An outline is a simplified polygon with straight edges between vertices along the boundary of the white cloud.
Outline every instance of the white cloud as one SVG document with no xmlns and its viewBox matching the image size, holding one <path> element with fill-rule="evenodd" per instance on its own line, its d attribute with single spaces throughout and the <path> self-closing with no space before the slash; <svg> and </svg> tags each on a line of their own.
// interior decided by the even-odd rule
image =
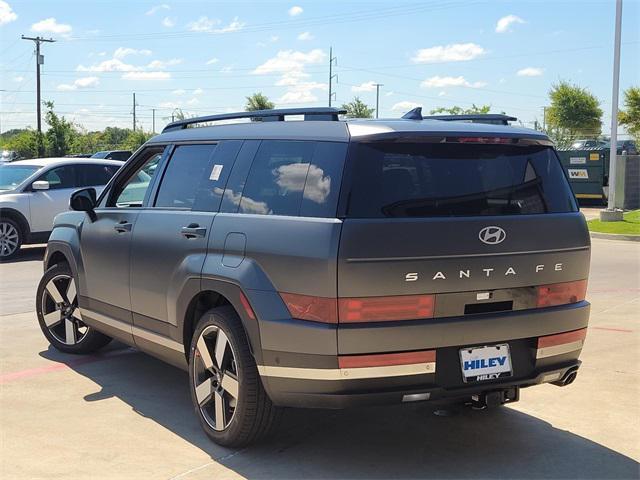
<svg viewBox="0 0 640 480">
<path fill-rule="evenodd" d="M 232 72 L 233 68 L 233 65 L 229 65 L 221 68 L 220 71 L 223 73 L 228 73 Z"/>
<path fill-rule="evenodd" d="M 161 22 L 164 27 L 170 28 L 175 26 L 175 20 L 169 17 L 165 17 Z"/>
<path fill-rule="evenodd" d="M 272 35 L 271 37 L 270 35 L 269 41 L 272 43 L 274 43 L 278 41 L 280 37 L 277 35 Z"/>
<path fill-rule="evenodd" d="M 310 75 L 304 71 L 307 65 L 316 64 L 324 62 L 326 55 L 321 49 L 316 49 L 306 52 L 289 50 L 279 51 L 276 55 L 254 69 L 252 73 L 257 75 L 266 74 L 282 74 L 276 83 L 276 86 L 284 86 L 289 87 L 287 92 L 277 101 L 282 104 L 301 103 L 309 103 L 317 101 L 318 97 L 312 92 L 315 90 L 326 90 L 328 86 L 324 83 L 312 82 L 306 80 Z"/>
<path fill-rule="evenodd" d="M 208 32 L 212 31 L 215 26 L 221 24 L 220 20 L 216 19 L 210 19 L 206 16 L 202 16 L 197 20 L 188 24 L 187 23 L 187 27 L 190 31 L 201 32 Z"/>
<path fill-rule="evenodd" d="M 411 60 L 415 63 L 432 63 L 451 62 L 472 60 L 485 54 L 486 50 L 482 47 L 474 43 L 465 43 L 463 44 L 452 44 L 444 46 L 437 46 L 418 50 L 415 55 Z"/>
<path fill-rule="evenodd" d="M 238 17 L 234 17 L 233 21 L 228 24 L 228 25 L 221 28 L 215 29 L 214 28 L 213 33 L 226 33 L 238 31 L 242 29 L 246 24 L 247 23 L 241 22 L 239 21 Z"/>
<path fill-rule="evenodd" d="M 122 75 L 122 79 L 127 80 L 166 80 L 171 78 L 171 74 L 167 72 L 157 71 L 148 72 L 134 71 L 130 71 L 132 72 L 127 72 Z"/>
<path fill-rule="evenodd" d="M 151 70 L 161 70 L 165 69 L 170 66 L 181 64 L 184 60 L 177 58 L 166 60 L 167 61 L 159 60 L 155 60 L 149 63 L 146 67 Z"/>
<path fill-rule="evenodd" d="M 57 86 L 57 90 L 62 91 L 72 91 L 80 89 L 93 88 L 99 85 L 99 81 L 98 77 L 93 76 L 89 77 L 84 77 L 76 79 L 72 84 L 61 84 Z"/>
<path fill-rule="evenodd" d="M 288 11 L 289 16 L 295 17 L 303 13 L 303 8 L 299 6 L 292 6 Z"/>
<path fill-rule="evenodd" d="M 15 76 L 13 79 L 14 82 L 22 82 L 24 79 L 24 77 L 22 76 Z"/>
<path fill-rule="evenodd" d="M 532 67 L 527 67 L 517 71 L 517 76 L 522 76 L 531 77 L 542 76 L 544 71 L 542 68 Z"/>
<path fill-rule="evenodd" d="M 192 94 L 195 95 L 200 95 L 204 93 L 204 90 L 202 88 L 198 88 L 194 90 L 193 90 Z"/>
<path fill-rule="evenodd" d="M 144 14 L 147 15 L 153 15 L 159 11 L 162 10 L 169 10 L 170 6 L 167 4 L 160 4 L 155 6 L 154 6 Z"/>
<path fill-rule="evenodd" d="M 402 101 L 394 104 L 391 108 L 392 111 L 397 111 L 406 112 L 418 107 L 422 107 L 423 105 L 421 104 L 409 101 Z"/>
<path fill-rule="evenodd" d="M 235 17 L 228 25 L 217 28 L 222 22 L 218 19 L 211 19 L 206 16 L 201 16 L 198 20 L 188 23 L 187 27 L 190 31 L 212 33 L 219 34 L 233 32 L 240 30 L 246 25 L 244 22 L 239 21 L 238 17 Z"/>
<path fill-rule="evenodd" d="M 170 93 L 177 95 L 184 95 L 186 92 L 186 90 L 182 89 L 177 89 L 173 91 Z"/>
<path fill-rule="evenodd" d="M 447 95 L 446 91 L 440 91 L 438 94 L 438 96 L 442 97 Z"/>
<path fill-rule="evenodd" d="M 385 95 L 386 96 L 391 96 L 395 94 L 395 92 L 393 91 L 388 91 L 390 92 L 386 92 Z"/>
<path fill-rule="evenodd" d="M 167 102 L 162 102 L 157 105 L 161 108 L 172 109 L 180 108 L 183 104 L 179 102 L 175 102 L 165 101 Z"/>
<path fill-rule="evenodd" d="M 219 62 L 219 59 L 214 57 L 215 58 L 212 58 L 205 63 L 205 65 L 210 65 L 215 64 Z"/>
<path fill-rule="evenodd" d="M 515 15 L 511 14 L 503 17 L 498 20 L 496 26 L 495 31 L 498 33 L 504 33 L 510 31 L 510 27 L 515 24 L 522 24 L 526 22 L 523 19 Z"/>
<path fill-rule="evenodd" d="M 374 81 L 370 81 L 356 86 L 352 86 L 351 89 L 352 92 L 371 92 L 376 90 L 375 82 Z"/>
<path fill-rule="evenodd" d="M 279 51 L 276 56 L 268 60 L 254 69 L 253 74 L 287 73 L 293 71 L 302 71 L 306 65 L 322 63 L 327 55 L 320 49 L 314 49 L 306 53 L 299 51 L 287 50 Z"/>
<path fill-rule="evenodd" d="M 298 40 L 305 41 L 313 40 L 315 38 L 311 33 L 307 31 L 300 34 L 297 37 Z"/>
<path fill-rule="evenodd" d="M 137 49 L 125 47 L 119 47 L 114 51 L 113 58 L 120 59 L 124 58 L 130 55 L 139 55 L 148 56 L 152 54 L 152 51 L 147 49 Z"/>
<path fill-rule="evenodd" d="M 31 26 L 31 31 L 39 33 L 50 33 L 63 35 L 67 35 L 71 33 L 72 29 L 71 25 L 58 23 L 56 19 L 52 17 L 46 19 L 39 22 L 35 23 Z"/>
<path fill-rule="evenodd" d="M 453 77 L 449 76 L 445 77 L 438 76 L 434 76 L 425 80 L 421 83 L 421 87 L 428 88 L 440 88 L 445 87 L 460 86 L 474 88 L 481 88 L 487 84 L 484 82 L 468 82 L 463 76 Z"/>
<path fill-rule="evenodd" d="M 13 11 L 11 7 L 6 1 L 0 0 L 0 25 L 6 24 L 16 20 L 18 18 L 17 14 Z"/>
<path fill-rule="evenodd" d="M 192 98 L 185 103 L 188 105 L 195 105 L 199 103 L 199 100 L 196 98 L 194 97 Z"/>
<path fill-rule="evenodd" d="M 90 72 L 109 72 L 116 71 L 125 72 L 138 71 L 142 69 L 140 67 L 125 63 L 119 59 L 113 58 L 114 59 L 105 60 L 100 63 L 89 66 L 79 65 L 76 69 L 77 71 Z"/>
</svg>

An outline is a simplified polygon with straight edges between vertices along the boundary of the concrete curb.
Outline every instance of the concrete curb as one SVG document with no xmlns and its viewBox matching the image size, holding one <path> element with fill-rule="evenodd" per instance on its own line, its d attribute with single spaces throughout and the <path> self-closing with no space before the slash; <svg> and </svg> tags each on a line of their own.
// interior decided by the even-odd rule
<svg viewBox="0 0 640 480">
<path fill-rule="evenodd" d="M 640 235 L 635 235 L 615 234 L 595 232 L 590 232 L 591 237 L 601 239 L 618 240 L 631 241 L 640 242 Z"/>
</svg>

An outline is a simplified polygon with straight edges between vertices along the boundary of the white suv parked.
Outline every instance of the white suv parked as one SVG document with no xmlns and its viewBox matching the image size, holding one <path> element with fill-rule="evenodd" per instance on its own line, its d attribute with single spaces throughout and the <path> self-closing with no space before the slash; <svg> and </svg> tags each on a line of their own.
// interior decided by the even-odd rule
<svg viewBox="0 0 640 480">
<path fill-rule="evenodd" d="M 95 187 L 98 193 L 124 163 L 120 161 L 90 159 L 47 158 L 16 161 L 0 165 L 0 260 L 6 260 L 16 255 L 23 244 L 43 243 L 47 241 L 53 225 L 53 219 L 57 214 L 69 209 L 69 199 L 73 191 L 82 187 Z"/>
</svg>

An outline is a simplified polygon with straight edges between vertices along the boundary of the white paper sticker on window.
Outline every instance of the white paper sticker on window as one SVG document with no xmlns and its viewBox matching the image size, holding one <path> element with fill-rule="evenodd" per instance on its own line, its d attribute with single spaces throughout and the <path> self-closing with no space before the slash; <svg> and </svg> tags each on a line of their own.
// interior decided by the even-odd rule
<svg viewBox="0 0 640 480">
<path fill-rule="evenodd" d="M 223 167 L 223 165 L 217 164 L 216 163 L 213 167 L 211 174 L 209 178 L 213 181 L 218 181 L 220 177 Z"/>
</svg>

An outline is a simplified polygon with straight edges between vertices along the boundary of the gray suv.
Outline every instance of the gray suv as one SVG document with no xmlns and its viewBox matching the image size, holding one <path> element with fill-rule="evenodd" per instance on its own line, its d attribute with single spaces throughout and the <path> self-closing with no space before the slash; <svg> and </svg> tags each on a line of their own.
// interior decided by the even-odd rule
<svg viewBox="0 0 640 480">
<path fill-rule="evenodd" d="M 486 407 L 516 401 L 521 388 L 544 383 L 566 386 L 575 379 L 591 307 L 585 300 L 590 254 L 589 234 L 550 139 L 540 132 L 504 125 L 423 119 L 419 109 L 393 120 L 341 120 L 337 109 L 316 108 L 263 111 L 203 117 L 174 122 L 138 150 L 112 179 L 98 198 L 91 187 L 73 193 L 70 211 L 58 216 L 45 253 L 43 277 L 37 292 L 37 315 L 45 336 L 55 348 L 68 353 L 88 353 L 106 345 L 113 338 L 187 370 L 196 414 L 208 436 L 223 446 L 243 446 L 264 436 L 277 421 L 282 407 L 342 408 L 361 405 L 447 399 Z M 248 117 L 254 121 L 210 126 L 214 122 Z M 283 121 L 292 114 L 303 119 Z"/>
</svg>

